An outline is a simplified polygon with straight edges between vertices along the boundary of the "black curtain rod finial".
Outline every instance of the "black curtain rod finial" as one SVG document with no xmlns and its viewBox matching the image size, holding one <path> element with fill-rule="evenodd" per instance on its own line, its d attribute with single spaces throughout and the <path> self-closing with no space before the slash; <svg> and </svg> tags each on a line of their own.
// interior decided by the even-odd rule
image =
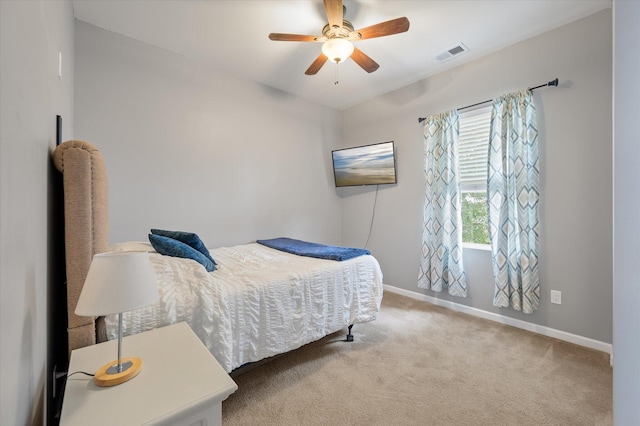
<svg viewBox="0 0 640 426">
<path fill-rule="evenodd" d="M 532 91 L 540 88 L 553 86 L 557 87 L 559 82 L 558 78 L 557 78 L 553 80 L 548 82 L 548 83 L 537 86 L 529 89 L 530 90 Z"/>
</svg>

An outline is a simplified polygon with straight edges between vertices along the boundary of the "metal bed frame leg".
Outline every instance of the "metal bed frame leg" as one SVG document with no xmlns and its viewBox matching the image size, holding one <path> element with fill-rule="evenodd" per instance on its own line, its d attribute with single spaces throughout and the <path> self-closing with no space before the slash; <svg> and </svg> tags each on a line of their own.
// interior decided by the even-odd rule
<svg viewBox="0 0 640 426">
<path fill-rule="evenodd" d="M 353 325 L 353 324 L 348 326 L 348 333 L 346 337 L 346 341 L 349 342 L 350 342 L 354 341 L 354 337 L 352 333 L 351 332 Z"/>
</svg>

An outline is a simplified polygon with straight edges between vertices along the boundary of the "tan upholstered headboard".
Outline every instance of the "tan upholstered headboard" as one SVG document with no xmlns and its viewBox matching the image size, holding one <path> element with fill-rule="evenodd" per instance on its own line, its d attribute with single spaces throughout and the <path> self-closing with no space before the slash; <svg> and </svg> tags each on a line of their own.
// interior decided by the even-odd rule
<svg viewBox="0 0 640 426">
<path fill-rule="evenodd" d="M 94 254 L 107 251 L 109 237 L 107 176 L 104 160 L 99 150 L 86 141 L 70 140 L 59 145 L 52 154 L 56 168 L 63 173 L 64 206 L 65 216 L 65 249 L 67 288 L 68 331 L 69 351 L 78 348 L 94 344 L 96 340 L 95 318 L 78 316 L 74 313 L 81 290 Z"/>
</svg>

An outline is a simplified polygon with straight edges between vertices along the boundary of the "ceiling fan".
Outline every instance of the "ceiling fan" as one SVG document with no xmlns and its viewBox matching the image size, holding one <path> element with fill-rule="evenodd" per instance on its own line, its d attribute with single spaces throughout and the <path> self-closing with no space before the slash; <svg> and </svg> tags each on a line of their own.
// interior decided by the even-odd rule
<svg viewBox="0 0 640 426">
<path fill-rule="evenodd" d="M 376 71 L 380 66 L 375 61 L 354 46 L 352 42 L 391 35 L 406 32 L 409 28 L 409 20 L 405 17 L 399 18 L 383 22 L 356 30 L 350 22 L 344 19 L 344 12 L 342 0 L 324 0 L 324 6 L 328 20 L 328 24 L 324 26 L 321 36 L 274 33 L 269 34 L 269 39 L 275 41 L 319 42 L 324 43 L 320 54 L 304 73 L 308 75 L 315 75 L 328 60 L 339 63 L 350 57 L 362 68 L 369 73 Z"/>
</svg>

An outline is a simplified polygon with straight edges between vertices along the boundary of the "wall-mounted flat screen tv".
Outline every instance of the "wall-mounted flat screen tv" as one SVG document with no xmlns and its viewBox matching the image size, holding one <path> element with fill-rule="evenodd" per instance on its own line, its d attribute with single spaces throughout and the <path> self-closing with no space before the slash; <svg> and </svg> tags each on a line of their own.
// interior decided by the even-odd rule
<svg viewBox="0 0 640 426">
<path fill-rule="evenodd" d="M 396 176 L 396 164 L 394 150 L 394 142 L 391 141 L 363 146 L 336 150 L 332 151 L 333 164 L 335 183 L 336 187 L 388 184 L 393 184 L 397 183 Z"/>
</svg>

